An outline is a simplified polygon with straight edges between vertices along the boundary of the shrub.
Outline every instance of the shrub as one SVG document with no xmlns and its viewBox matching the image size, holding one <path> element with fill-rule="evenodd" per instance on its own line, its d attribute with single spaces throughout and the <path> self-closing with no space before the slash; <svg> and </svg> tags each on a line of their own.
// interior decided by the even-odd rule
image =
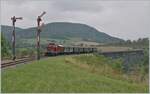
<svg viewBox="0 0 150 94">
<path fill-rule="evenodd" d="M 121 73 L 122 71 L 123 73 L 123 63 L 122 59 L 114 59 L 116 60 L 112 60 L 111 67 L 115 70 L 116 70 Z"/>
</svg>

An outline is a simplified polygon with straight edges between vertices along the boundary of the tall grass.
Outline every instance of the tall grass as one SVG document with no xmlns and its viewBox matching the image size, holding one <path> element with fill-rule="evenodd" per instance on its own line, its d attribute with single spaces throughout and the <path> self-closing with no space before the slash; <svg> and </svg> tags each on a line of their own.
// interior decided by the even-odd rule
<svg viewBox="0 0 150 94">
<path fill-rule="evenodd" d="M 84 55 L 78 56 L 66 57 L 65 60 L 66 62 L 71 63 L 79 67 L 84 68 L 90 71 L 91 72 L 96 73 L 100 75 L 104 75 L 108 77 L 113 78 L 120 80 L 127 80 L 129 82 L 141 83 L 147 85 L 148 85 L 147 81 L 143 82 L 139 79 L 141 79 L 141 75 L 142 75 L 140 72 L 136 71 L 129 73 L 131 74 L 126 74 L 124 71 L 123 60 L 121 58 L 117 59 L 113 59 L 98 55 L 94 54 L 95 55 L 90 54 L 92 55 Z"/>
</svg>

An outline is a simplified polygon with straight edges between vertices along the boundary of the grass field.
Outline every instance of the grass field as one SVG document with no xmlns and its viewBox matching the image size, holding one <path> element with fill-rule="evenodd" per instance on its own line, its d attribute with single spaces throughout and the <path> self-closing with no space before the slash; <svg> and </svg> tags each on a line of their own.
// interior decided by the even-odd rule
<svg viewBox="0 0 150 94">
<path fill-rule="evenodd" d="M 132 48 L 128 47 L 124 47 L 110 46 L 99 46 L 101 47 L 97 47 L 99 51 L 104 52 L 112 52 L 119 51 L 123 51 L 134 50 Z"/>
<path fill-rule="evenodd" d="M 57 39 L 45 38 L 41 38 L 41 43 L 42 45 L 46 45 L 51 42 L 55 42 L 56 43 L 66 45 L 64 46 L 77 45 L 83 44 L 90 45 L 97 45 L 100 43 L 94 42 L 83 41 L 81 38 L 73 38 L 66 40 L 68 39 Z M 34 45 L 36 43 L 36 39 L 30 38 L 28 39 L 22 39 L 18 41 L 18 46 L 20 43 L 25 44 Z"/>
<path fill-rule="evenodd" d="M 100 92 L 126 92 L 124 93 L 133 92 L 148 92 L 148 86 L 146 86 L 141 84 L 131 83 L 125 80 L 119 80 L 108 77 L 104 75 L 100 75 L 94 72 L 89 71 L 89 70 L 71 63 L 67 61 L 75 57 L 76 59 L 76 56 L 60 56 L 56 57 L 52 57 L 48 58 L 38 61 L 34 61 L 33 63 L 22 65 L 17 66 L 14 68 L 10 68 L 2 70 L 1 80 L 2 92 L 8 93 L 9 92 L 18 92 L 20 93 L 27 92 L 41 93 L 46 92 L 44 93 L 51 92 Z"/>
<path fill-rule="evenodd" d="M 74 39 L 69 40 L 61 39 L 57 39 L 45 38 L 41 38 L 41 45 L 46 45 L 51 42 L 54 42 L 60 44 L 67 45 L 71 45 L 75 43 L 76 41 L 80 41 L 80 39 L 77 39 L 79 40 L 72 38 Z M 22 39 L 18 41 L 18 44 L 22 45 L 25 44 L 31 45 L 35 45 L 36 41 L 36 39 L 28 38 L 30 39 Z"/>
</svg>

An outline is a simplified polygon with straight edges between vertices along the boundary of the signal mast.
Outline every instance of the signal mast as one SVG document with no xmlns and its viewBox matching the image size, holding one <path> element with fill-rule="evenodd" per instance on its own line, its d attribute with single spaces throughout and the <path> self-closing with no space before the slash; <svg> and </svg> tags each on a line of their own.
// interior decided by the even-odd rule
<svg viewBox="0 0 150 94">
<path fill-rule="evenodd" d="M 13 27 L 12 38 L 12 50 L 13 58 L 12 58 L 15 62 L 16 57 L 15 50 L 15 22 L 18 20 L 22 20 L 24 18 L 20 17 L 16 17 L 15 16 L 11 17 Z"/>
<path fill-rule="evenodd" d="M 40 18 L 46 14 L 45 10 L 41 15 L 37 17 L 37 60 L 40 60 L 40 38 L 41 26 L 43 25 L 40 25 L 40 22 L 43 20 Z"/>
</svg>

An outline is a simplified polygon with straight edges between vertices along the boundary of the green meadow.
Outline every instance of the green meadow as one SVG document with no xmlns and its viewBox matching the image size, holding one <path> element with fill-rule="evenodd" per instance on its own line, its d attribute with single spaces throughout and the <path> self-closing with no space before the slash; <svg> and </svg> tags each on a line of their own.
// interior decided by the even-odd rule
<svg viewBox="0 0 150 94">
<path fill-rule="evenodd" d="M 115 67 L 110 67 L 110 65 L 104 64 L 108 61 L 102 57 L 98 58 L 96 56 L 92 55 L 73 55 L 71 56 L 63 56 L 51 57 L 43 59 L 39 61 L 33 61 L 32 63 L 19 65 L 10 68 L 2 69 L 1 78 L 1 87 L 2 87 L 1 91 L 4 93 L 11 93 L 9 92 L 16 93 L 57 93 L 61 92 L 66 93 L 74 93 L 72 92 L 81 93 L 98 93 L 96 92 L 103 93 L 109 93 L 114 92 L 118 93 L 122 92 L 124 93 L 135 92 L 139 93 L 144 92 L 148 92 L 148 85 L 127 80 L 122 77 L 121 71 L 118 66 L 116 68 L 114 64 L 113 66 Z M 99 64 L 95 63 L 99 61 Z"/>
</svg>

